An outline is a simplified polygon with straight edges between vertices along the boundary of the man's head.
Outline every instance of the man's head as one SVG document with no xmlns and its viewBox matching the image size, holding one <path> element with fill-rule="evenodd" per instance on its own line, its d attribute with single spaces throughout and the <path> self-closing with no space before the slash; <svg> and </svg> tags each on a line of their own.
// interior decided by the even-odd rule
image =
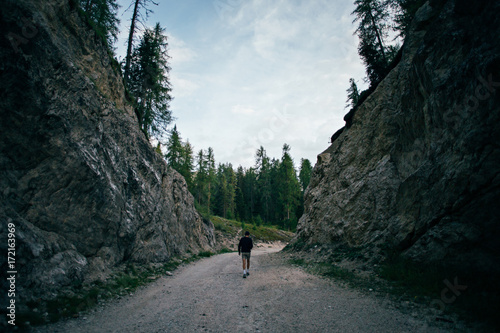
<svg viewBox="0 0 500 333">
<path fill-rule="evenodd" d="M 250 235 L 249 231 L 246 231 L 245 234 L 245 236 L 249 236 Z"/>
</svg>

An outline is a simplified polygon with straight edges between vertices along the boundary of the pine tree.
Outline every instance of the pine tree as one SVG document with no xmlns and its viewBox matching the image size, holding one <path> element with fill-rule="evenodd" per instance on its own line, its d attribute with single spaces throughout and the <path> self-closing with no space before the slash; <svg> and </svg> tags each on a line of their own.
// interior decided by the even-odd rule
<svg viewBox="0 0 500 333">
<path fill-rule="evenodd" d="M 133 6 L 133 13 L 132 15 L 127 46 L 126 61 L 124 69 L 124 78 L 126 83 L 129 79 L 132 60 L 132 53 L 133 47 L 134 37 L 138 24 L 146 21 L 149 15 L 152 11 L 147 8 L 148 4 L 159 5 L 151 0 L 133 0 L 133 1 L 129 8 Z M 144 14 L 141 13 L 141 10 L 144 11 Z"/>
<path fill-rule="evenodd" d="M 169 138 L 166 146 L 167 150 L 166 159 L 169 166 L 178 171 L 180 171 L 182 166 L 183 146 L 180 135 L 177 129 L 176 124 L 171 132 L 170 138 Z"/>
<path fill-rule="evenodd" d="M 258 173 L 257 178 L 257 184 L 259 199 L 260 215 L 264 217 L 264 221 L 269 222 L 270 218 L 272 189 L 269 159 L 263 146 L 261 146 L 256 153 L 256 163 L 255 168 Z"/>
<path fill-rule="evenodd" d="M 346 107 L 354 108 L 357 104 L 359 100 L 359 93 L 357 85 L 353 77 L 349 81 L 349 87 L 347 90 L 348 97 L 346 101 Z"/>
<path fill-rule="evenodd" d="M 236 179 L 235 202 L 235 208 L 236 218 L 239 220 L 250 220 L 251 218 L 248 207 L 247 202 L 244 191 L 246 187 L 245 180 L 245 171 L 242 166 L 238 166 L 236 173 Z"/>
<path fill-rule="evenodd" d="M 227 163 L 228 164 L 219 164 L 217 171 L 217 189 L 216 194 L 217 210 L 215 210 L 225 218 L 234 218 L 234 214 L 236 187 L 236 174 L 235 174 L 231 164 Z"/>
<path fill-rule="evenodd" d="M 260 146 L 259 149 L 257 149 L 255 157 L 255 162 L 256 160 L 255 167 L 258 173 L 259 172 L 262 170 L 263 166 L 265 163 L 267 158 L 266 153 L 266 152 L 263 146 Z"/>
<path fill-rule="evenodd" d="M 182 144 L 181 159 L 181 163 L 180 167 L 179 172 L 185 179 L 188 186 L 188 188 L 192 193 L 193 189 L 193 171 L 194 167 L 193 148 L 191 144 L 187 141 L 186 143 Z"/>
<path fill-rule="evenodd" d="M 225 170 L 228 188 L 225 194 L 226 209 L 225 210 L 231 219 L 235 217 L 234 208 L 235 210 L 235 203 L 236 187 L 237 187 L 236 183 L 237 179 L 236 178 L 236 174 L 231 164 L 229 162 Z"/>
<path fill-rule="evenodd" d="M 307 159 L 301 159 L 301 164 L 299 174 L 299 178 L 302 190 L 304 193 L 309 184 L 312 173 L 312 167 L 311 162 Z"/>
<path fill-rule="evenodd" d="M 353 22 L 359 22 L 359 25 L 355 32 L 359 36 L 360 40 L 358 51 L 366 66 L 368 77 L 372 85 L 375 85 L 383 79 L 387 73 L 389 63 L 391 59 L 388 56 L 387 48 L 384 40 L 387 36 L 389 12 L 387 10 L 387 3 L 376 0 L 355 0 L 356 9 L 351 13 L 356 16 Z"/>
<path fill-rule="evenodd" d="M 425 0 L 386 0 L 387 6 L 391 7 L 395 13 L 395 17 L 394 20 L 395 24 L 393 28 L 397 33 L 398 31 L 398 36 L 404 39 L 406 36 L 409 29 L 410 24 L 417 11 L 425 2 Z"/>
<path fill-rule="evenodd" d="M 105 39 L 109 49 L 113 49 L 113 44 L 117 41 L 119 30 L 119 21 L 117 17 L 117 13 L 119 6 L 115 0 L 80 0 L 80 6 L 94 26 L 97 33 Z"/>
<path fill-rule="evenodd" d="M 254 168 L 250 168 L 246 170 L 243 181 L 243 192 L 245 201 L 246 211 L 246 220 L 253 220 L 255 215 L 258 214 L 256 206 L 257 198 L 256 199 L 257 193 L 257 175 Z"/>
<path fill-rule="evenodd" d="M 207 161 L 207 210 L 210 215 L 211 210 L 211 206 L 212 194 L 213 190 L 212 188 L 216 178 L 216 176 L 215 159 L 213 150 L 210 146 L 207 151 L 206 159 Z"/>
<path fill-rule="evenodd" d="M 203 150 L 200 150 L 197 155 L 196 159 L 197 169 L 195 180 L 195 191 L 194 195 L 199 205 L 202 205 L 202 203 L 205 203 L 206 193 L 206 189 L 205 191 L 206 186 L 207 174 L 207 162 Z"/>
<path fill-rule="evenodd" d="M 214 188 L 214 203 L 212 207 L 214 214 L 219 216 L 226 217 L 225 204 L 224 200 L 225 198 L 225 193 L 227 190 L 227 180 L 224 174 L 222 164 L 219 163 L 217 170 L 216 177 L 216 182 Z"/>
<path fill-rule="evenodd" d="M 281 163 L 279 159 L 272 158 L 269 163 L 270 194 L 269 214 L 269 218 L 272 223 L 277 224 L 282 218 L 282 206 L 280 201 L 281 199 L 281 190 L 280 167 Z"/>
<path fill-rule="evenodd" d="M 280 193 L 279 197 L 282 214 L 283 227 L 287 227 L 291 229 L 295 228 L 297 222 L 297 218 L 295 212 L 297 207 L 300 203 L 300 185 L 298 181 L 296 173 L 290 153 L 290 146 L 284 143 L 283 149 L 283 153 L 279 169 Z"/>
<path fill-rule="evenodd" d="M 128 86 L 130 91 L 136 99 L 136 105 L 135 109 L 140 127 L 148 139 L 152 136 L 160 138 L 166 133 L 166 129 L 172 120 L 170 108 L 170 102 L 172 98 L 170 95 L 171 89 L 168 75 L 170 70 L 168 62 L 169 57 L 167 53 L 167 38 L 164 34 L 164 29 L 157 23 L 154 29 L 147 29 L 144 34 L 139 45 L 134 51 L 130 70 L 132 74 L 128 82 Z"/>
</svg>

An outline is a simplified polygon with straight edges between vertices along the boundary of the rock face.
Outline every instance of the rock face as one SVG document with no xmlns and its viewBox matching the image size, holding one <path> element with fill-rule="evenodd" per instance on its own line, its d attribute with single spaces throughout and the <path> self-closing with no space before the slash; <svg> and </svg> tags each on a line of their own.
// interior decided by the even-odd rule
<svg viewBox="0 0 500 333">
<path fill-rule="evenodd" d="M 299 222 L 296 238 L 310 244 L 318 243 L 339 244 L 360 247 L 373 254 L 381 253 L 382 248 L 400 251 L 409 258 L 426 263 L 435 262 L 483 272 L 499 272 L 498 259 L 500 255 L 500 67 L 500 3 L 496 1 L 472 2 L 463 0 L 429 1 L 418 11 L 403 49 L 402 58 L 399 63 L 355 112 L 350 126 L 346 127 L 326 151 L 319 155 L 305 199 L 305 213 Z"/>
<path fill-rule="evenodd" d="M 139 129 L 133 110 L 127 102 L 121 77 L 102 42 L 74 7 L 72 1 L 62 0 L 38 1 L 34 0 L 7 1 L 2 4 L 1 23 L 0 83 L 2 94 L 0 101 L 0 167 L 1 268 L 6 271 L 7 223 L 15 224 L 17 286 L 19 300 L 25 301 L 35 297 L 48 297 L 62 287 L 80 281 L 89 281 L 100 278 L 114 266 L 125 261 L 146 263 L 168 261 L 172 256 L 209 249 L 214 245 L 213 224 L 203 220 L 194 207 L 194 201 L 183 178 L 165 164 Z M 3 278 L 2 291 L 6 290 Z"/>
</svg>

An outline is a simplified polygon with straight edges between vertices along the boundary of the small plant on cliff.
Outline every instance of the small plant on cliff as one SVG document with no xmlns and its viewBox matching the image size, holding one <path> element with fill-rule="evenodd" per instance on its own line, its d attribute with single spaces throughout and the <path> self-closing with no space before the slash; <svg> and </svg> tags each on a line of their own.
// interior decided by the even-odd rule
<svg viewBox="0 0 500 333">
<path fill-rule="evenodd" d="M 101 36 L 106 42 L 109 48 L 112 49 L 113 43 L 117 40 L 119 31 L 118 25 L 119 21 L 116 15 L 119 7 L 116 0 L 80 0 L 79 3 L 81 9 L 99 36 Z"/>
<path fill-rule="evenodd" d="M 359 91 L 356 82 L 354 78 L 350 78 L 349 83 L 349 87 L 346 91 L 348 95 L 347 94 L 348 97 L 346 101 L 346 108 L 353 108 L 358 104 L 360 97 Z"/>
</svg>

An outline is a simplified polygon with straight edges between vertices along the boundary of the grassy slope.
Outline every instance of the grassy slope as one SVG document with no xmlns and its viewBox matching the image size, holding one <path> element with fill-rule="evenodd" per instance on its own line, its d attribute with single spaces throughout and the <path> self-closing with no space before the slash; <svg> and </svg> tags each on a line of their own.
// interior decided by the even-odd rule
<svg viewBox="0 0 500 333">
<path fill-rule="evenodd" d="M 245 231 L 249 231 L 255 243 L 268 242 L 282 242 L 286 243 L 290 241 L 294 234 L 290 232 L 278 229 L 274 226 L 257 226 L 253 224 L 247 224 L 233 220 L 229 220 L 218 216 L 212 216 L 211 219 L 215 227 L 216 239 L 218 249 L 227 248 L 235 249 L 240 237 L 242 237 Z"/>
</svg>

